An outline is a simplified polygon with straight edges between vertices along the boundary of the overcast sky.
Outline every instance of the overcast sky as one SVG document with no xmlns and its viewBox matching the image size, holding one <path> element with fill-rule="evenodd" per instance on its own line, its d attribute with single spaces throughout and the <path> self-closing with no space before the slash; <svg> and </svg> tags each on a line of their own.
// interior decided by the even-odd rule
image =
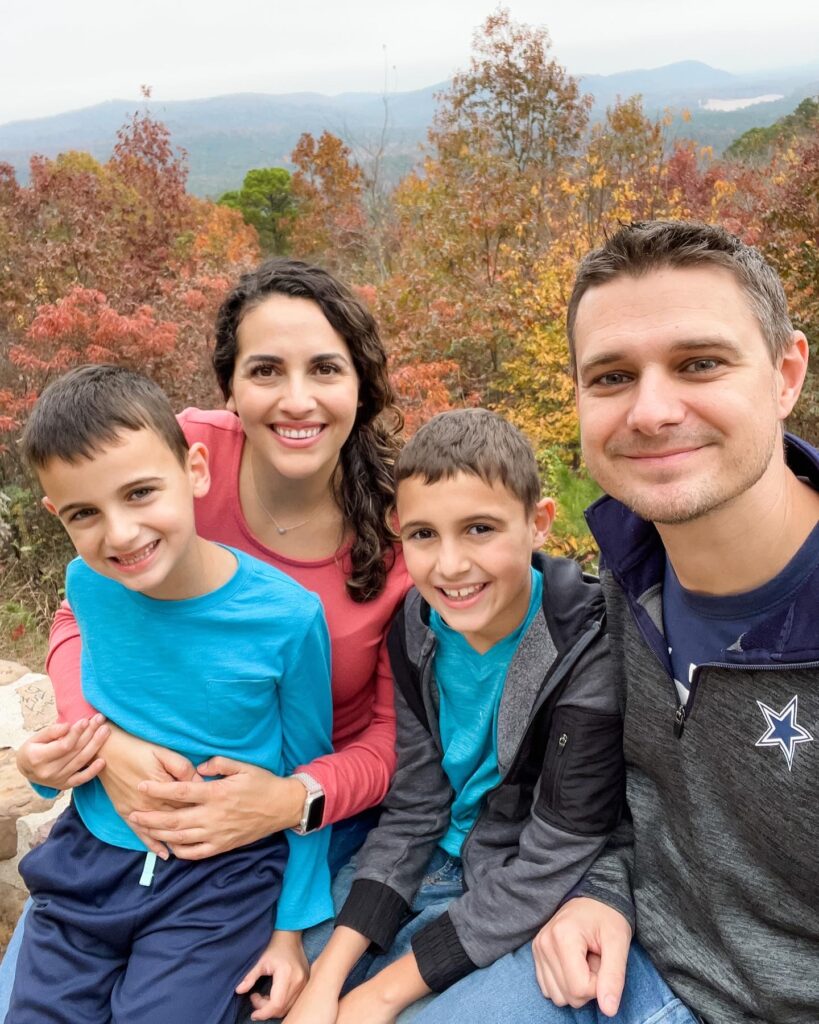
<svg viewBox="0 0 819 1024">
<path fill-rule="evenodd" d="M 193 98 L 245 91 L 266 92 L 318 91 L 331 94 L 348 91 L 382 91 L 386 80 L 389 91 L 404 91 L 440 82 L 467 63 L 473 31 L 495 7 L 485 0 L 209 0 L 0 0 L 0 123 L 61 112 L 115 98 L 138 98 L 140 84 L 149 84 L 158 100 Z M 550 29 L 556 57 L 574 73 L 607 73 L 693 58 L 733 72 L 803 65 L 819 59 L 819 3 L 812 0 L 592 0 L 508 0 L 514 19 Z"/>
</svg>

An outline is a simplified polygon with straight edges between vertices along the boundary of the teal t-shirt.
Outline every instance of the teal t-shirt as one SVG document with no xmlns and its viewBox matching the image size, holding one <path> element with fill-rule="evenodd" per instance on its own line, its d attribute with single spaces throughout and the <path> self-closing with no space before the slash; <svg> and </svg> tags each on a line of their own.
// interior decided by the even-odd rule
<svg viewBox="0 0 819 1024">
<path fill-rule="evenodd" d="M 78 558 L 69 565 L 66 578 L 67 594 L 82 635 L 82 689 L 84 698 L 127 732 L 179 752 L 195 765 L 217 754 L 283 774 L 331 751 L 330 642 L 320 600 L 279 570 L 231 547 L 238 565 L 231 579 L 212 593 L 185 600 L 155 600 L 94 572 Z M 285 832 L 290 850 L 275 922 L 280 929 L 304 929 L 333 915 L 328 862 L 329 828 L 303 836 Z M 143 843 L 118 815 L 98 778 L 74 790 L 75 807 L 89 831 L 103 842 L 126 849 L 145 850 Z"/>
<path fill-rule="evenodd" d="M 499 705 L 509 667 L 519 643 L 542 604 L 543 575 L 532 567 L 530 601 L 525 619 L 517 629 L 482 654 L 473 649 L 463 635 L 451 629 L 436 611 L 431 612 L 430 624 L 437 641 L 434 663 L 434 673 L 440 696 L 439 725 L 444 754 L 442 766 L 454 790 L 449 826 L 439 845 L 451 856 L 459 857 L 462 845 L 478 814 L 482 799 L 500 780 L 497 752 L 497 722 Z"/>
</svg>

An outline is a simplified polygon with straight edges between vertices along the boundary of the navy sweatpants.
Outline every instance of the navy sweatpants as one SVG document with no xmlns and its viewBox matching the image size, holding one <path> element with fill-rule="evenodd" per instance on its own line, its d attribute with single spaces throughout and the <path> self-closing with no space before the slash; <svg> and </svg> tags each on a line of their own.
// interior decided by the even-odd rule
<svg viewBox="0 0 819 1024">
<path fill-rule="evenodd" d="M 232 990 L 256 960 L 269 939 L 288 850 L 286 840 L 279 834 L 239 849 L 201 861 L 157 860 L 151 885 L 140 885 L 146 854 L 110 846 L 92 836 L 72 806 L 58 818 L 47 841 L 29 853 L 20 863 L 20 872 L 31 893 L 34 905 L 27 918 L 6 1024 L 176 1024 L 187 1019 L 202 1024 L 234 1024 L 240 1001 Z"/>
</svg>

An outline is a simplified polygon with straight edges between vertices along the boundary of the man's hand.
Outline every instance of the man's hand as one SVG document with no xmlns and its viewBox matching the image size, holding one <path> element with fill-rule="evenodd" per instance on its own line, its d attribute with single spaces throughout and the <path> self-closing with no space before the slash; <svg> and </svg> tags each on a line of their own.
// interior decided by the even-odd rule
<svg viewBox="0 0 819 1024">
<path fill-rule="evenodd" d="M 273 978 L 269 995 L 265 996 L 258 993 L 251 993 L 250 1000 L 254 1009 L 250 1019 L 261 1021 L 281 1017 L 288 1012 L 304 987 L 309 975 L 309 967 L 303 950 L 300 932 L 277 930 L 273 934 L 268 945 L 253 968 L 246 974 L 235 990 L 239 994 L 247 994 L 260 977 L 267 976 Z"/>
<path fill-rule="evenodd" d="M 237 848 L 299 823 L 306 794 L 305 786 L 297 779 L 279 777 L 261 768 L 222 757 L 215 757 L 198 766 L 198 776 L 223 776 L 204 785 L 181 783 L 146 782 L 139 786 L 140 793 L 156 802 L 172 805 L 172 810 L 138 811 L 127 818 L 131 827 L 140 829 L 155 841 L 167 843 L 179 859 L 197 860 Z"/>
<path fill-rule="evenodd" d="M 601 1011 L 607 1016 L 614 1016 L 618 1010 L 625 982 L 626 965 L 631 938 L 630 926 L 622 914 L 598 900 L 580 897 L 568 901 L 541 930 L 532 942 L 537 980 L 544 995 L 559 1006 L 567 1005 L 578 1008 L 595 997 Z"/>
<path fill-rule="evenodd" d="M 105 765 L 105 760 L 97 754 L 110 735 L 110 728 L 101 714 L 96 714 L 90 719 L 81 719 L 70 726 L 66 723 L 56 723 L 41 730 L 29 737 L 16 752 L 16 762 L 19 771 L 28 781 L 56 789 L 63 790 L 79 786 L 99 775 Z"/>
</svg>

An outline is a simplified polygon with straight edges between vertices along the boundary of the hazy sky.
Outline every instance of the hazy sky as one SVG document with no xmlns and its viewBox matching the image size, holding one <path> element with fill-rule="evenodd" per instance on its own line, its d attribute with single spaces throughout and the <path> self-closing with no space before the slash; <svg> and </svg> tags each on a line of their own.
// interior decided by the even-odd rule
<svg viewBox="0 0 819 1024">
<path fill-rule="evenodd" d="M 405 91 L 442 81 L 468 62 L 472 32 L 495 7 L 487 0 L 238 0 L 0 0 L 0 123 L 73 109 L 113 98 L 138 98 L 140 84 L 151 84 L 156 100 L 191 98 L 243 91 L 269 92 L 314 91 L 329 93 L 382 90 L 386 79 L 389 91 Z M 573 72 L 599 73 L 658 66 L 682 59 L 697 59 L 732 72 L 796 66 L 819 59 L 819 3 L 812 0 L 611 0 L 507 0 L 515 20 L 548 26 L 557 58 Z"/>
</svg>

